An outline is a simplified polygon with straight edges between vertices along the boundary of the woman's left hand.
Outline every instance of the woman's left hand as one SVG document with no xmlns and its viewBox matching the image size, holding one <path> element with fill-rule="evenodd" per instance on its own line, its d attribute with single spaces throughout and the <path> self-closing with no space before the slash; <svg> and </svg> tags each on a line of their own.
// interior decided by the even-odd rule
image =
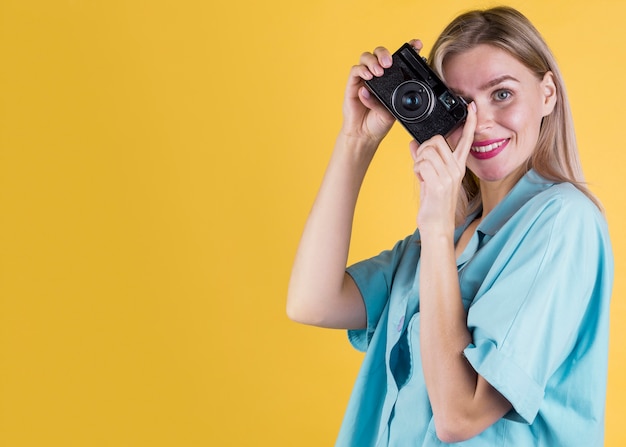
<svg viewBox="0 0 626 447">
<path fill-rule="evenodd" d="M 466 162 L 473 141 L 476 124 L 476 105 L 472 102 L 468 108 L 468 115 L 456 148 L 452 149 L 444 137 L 439 134 L 420 144 L 413 140 L 410 145 L 411 154 L 414 161 L 414 171 L 420 183 L 420 204 L 417 219 L 417 223 L 420 233 L 435 232 L 446 234 L 451 234 L 455 226 L 455 214 L 460 186 L 466 171 Z"/>
</svg>

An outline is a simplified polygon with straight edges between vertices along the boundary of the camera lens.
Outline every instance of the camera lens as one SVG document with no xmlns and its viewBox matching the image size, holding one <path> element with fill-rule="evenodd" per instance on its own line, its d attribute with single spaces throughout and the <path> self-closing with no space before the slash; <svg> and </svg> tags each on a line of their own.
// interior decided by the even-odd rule
<svg viewBox="0 0 626 447">
<path fill-rule="evenodd" d="M 413 91 L 409 91 L 402 96 L 401 100 L 403 108 L 407 110 L 414 111 L 418 110 L 422 103 L 420 95 L 419 97 L 419 92 Z"/>
<path fill-rule="evenodd" d="M 395 111 L 400 118 L 410 121 L 418 121 L 423 119 L 431 113 L 433 106 L 433 93 L 426 85 L 419 81 L 411 80 L 399 85 L 395 90 L 392 96 L 392 104 Z"/>
</svg>

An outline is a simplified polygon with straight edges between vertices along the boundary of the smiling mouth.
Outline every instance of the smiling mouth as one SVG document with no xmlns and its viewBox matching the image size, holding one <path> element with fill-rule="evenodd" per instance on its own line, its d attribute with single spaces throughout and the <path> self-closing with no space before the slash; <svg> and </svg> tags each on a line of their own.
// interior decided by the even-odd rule
<svg viewBox="0 0 626 447">
<path fill-rule="evenodd" d="M 499 140 L 492 140 L 480 142 L 471 147 L 471 155 L 476 158 L 480 160 L 486 160 L 494 157 L 504 150 L 510 140 L 511 139 L 503 139 Z"/>
<path fill-rule="evenodd" d="M 471 151 L 479 153 L 487 153 L 499 148 L 505 143 L 508 141 L 506 140 L 501 140 L 499 141 L 487 144 L 483 144 L 471 147 Z"/>
</svg>

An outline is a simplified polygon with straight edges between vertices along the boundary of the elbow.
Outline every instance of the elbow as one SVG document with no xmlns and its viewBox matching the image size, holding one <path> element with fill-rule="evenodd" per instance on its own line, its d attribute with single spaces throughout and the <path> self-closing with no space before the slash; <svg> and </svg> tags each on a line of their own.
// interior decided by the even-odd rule
<svg viewBox="0 0 626 447">
<path fill-rule="evenodd" d="M 286 310 L 286 314 L 289 319 L 293 322 L 307 324 L 304 319 L 302 313 L 297 305 L 293 303 L 291 299 L 288 298 L 287 303 Z"/>
<path fill-rule="evenodd" d="M 476 428 L 467 419 L 457 415 L 458 416 L 435 417 L 435 429 L 437 437 L 440 441 L 446 444 L 452 444 L 466 441 L 479 434 L 481 430 L 476 431 Z"/>
<path fill-rule="evenodd" d="M 433 405 L 434 423 L 437 437 L 446 444 L 453 444 L 466 441 L 477 436 L 504 416 L 512 407 L 508 400 L 478 375 L 478 383 L 477 388 L 471 401 L 460 398 L 450 399 L 441 406 Z"/>
<path fill-rule="evenodd" d="M 317 318 L 313 312 L 309 312 L 295 305 L 291 305 L 288 303 L 286 310 L 286 314 L 289 319 L 294 322 L 301 324 L 313 326 L 326 327 L 322 318 Z"/>
<path fill-rule="evenodd" d="M 292 283 L 290 283 L 287 291 L 286 312 L 287 317 L 294 322 L 306 324 L 304 318 L 306 313 L 303 307 L 303 301 L 302 292 L 298 290 Z"/>
<path fill-rule="evenodd" d="M 437 437 L 442 443 L 447 444 L 452 444 L 462 442 L 470 438 L 464 436 L 455 429 L 450 430 L 446 429 L 442 429 L 436 428 L 436 433 Z"/>
<path fill-rule="evenodd" d="M 293 321 L 298 323 L 302 323 L 302 316 L 299 307 L 295 301 L 295 300 L 291 293 L 289 293 L 287 299 L 286 310 L 286 314 L 289 319 Z"/>
<path fill-rule="evenodd" d="M 305 304 L 309 301 L 301 296 L 290 291 L 287 298 L 286 314 L 289 319 L 297 323 L 308 325 L 318 325 L 319 321 L 316 320 L 314 310 Z"/>
<path fill-rule="evenodd" d="M 326 328 L 334 328 L 343 327 L 341 324 L 338 326 L 331 311 L 328 310 L 332 307 L 327 300 L 322 299 L 316 295 L 309 294 L 300 292 L 296 294 L 292 293 L 288 294 L 286 309 L 286 314 L 289 319 L 297 323 L 312 326 Z"/>
</svg>

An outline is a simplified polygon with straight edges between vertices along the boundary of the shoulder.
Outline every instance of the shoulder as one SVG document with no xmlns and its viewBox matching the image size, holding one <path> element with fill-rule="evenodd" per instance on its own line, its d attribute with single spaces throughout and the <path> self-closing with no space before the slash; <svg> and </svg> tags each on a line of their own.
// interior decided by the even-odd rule
<svg viewBox="0 0 626 447">
<path fill-rule="evenodd" d="M 540 200 L 556 200 L 567 206 L 576 206 L 586 210 L 590 210 L 592 209 L 599 212 L 599 210 L 592 200 L 573 184 L 568 182 L 564 182 L 562 183 L 555 183 L 546 188 L 545 190 L 537 195 Z"/>
<path fill-rule="evenodd" d="M 528 201 L 527 206 L 522 210 L 528 213 L 533 221 L 531 234 L 544 238 L 560 251 L 566 250 L 565 246 L 570 245 L 577 247 L 581 255 L 602 254 L 606 255 L 611 252 L 611 245 L 607 222 L 603 213 L 589 197 L 571 183 L 558 183 L 550 186 Z"/>
<path fill-rule="evenodd" d="M 566 246 L 588 247 L 586 251 L 595 251 L 599 253 L 610 249 L 610 239 L 606 220 L 602 212 L 591 199 L 571 183 L 552 183 L 536 175 L 526 177 L 521 185 L 508 200 L 508 205 L 497 211 L 496 216 L 485 224 L 486 233 L 495 228 L 496 239 L 503 245 L 516 247 L 521 245 L 532 250 L 540 250 L 555 247 L 562 251 Z"/>
<path fill-rule="evenodd" d="M 524 212 L 534 212 L 540 214 L 546 214 L 554 218 L 567 219 L 576 219 L 577 222 L 583 222 L 594 223 L 602 226 L 606 226 L 606 220 L 602 212 L 589 197 L 574 185 L 568 182 L 552 184 L 536 194 L 528 202 L 523 208 Z"/>
</svg>

